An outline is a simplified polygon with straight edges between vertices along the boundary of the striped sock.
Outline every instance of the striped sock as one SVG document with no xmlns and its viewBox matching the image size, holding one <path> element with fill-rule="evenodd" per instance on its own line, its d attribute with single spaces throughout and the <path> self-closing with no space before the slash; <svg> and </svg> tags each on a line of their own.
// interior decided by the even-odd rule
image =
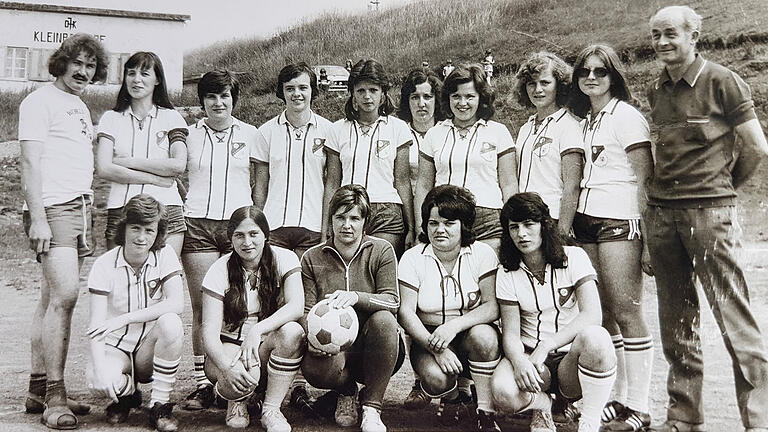
<svg viewBox="0 0 768 432">
<path fill-rule="evenodd" d="M 614 386 L 614 400 L 624 404 L 626 403 L 627 391 L 627 378 L 625 360 L 625 342 L 623 337 L 621 334 L 611 335 L 611 336 L 617 360 L 616 380 Z"/>
<path fill-rule="evenodd" d="M 299 370 L 295 376 L 292 384 L 291 385 L 291 389 L 298 387 L 305 387 L 307 386 L 307 382 L 300 369 Z"/>
<path fill-rule="evenodd" d="M 470 374 L 475 384 L 477 395 L 477 409 L 490 413 L 495 412 L 492 404 L 491 397 L 491 378 L 496 367 L 501 362 L 500 358 L 491 361 L 479 362 L 468 360 L 469 366 Z"/>
<path fill-rule="evenodd" d="M 116 396 L 120 398 L 132 395 L 135 390 L 135 384 L 133 379 L 130 374 L 121 374 L 113 385 L 113 388 L 115 391 Z"/>
<path fill-rule="evenodd" d="M 460 375 L 457 379 L 457 383 L 459 391 L 464 393 L 465 394 L 471 394 L 471 385 L 472 381 L 468 378 L 461 376 Z"/>
<path fill-rule="evenodd" d="M 293 358 L 286 358 L 280 357 L 272 353 L 269 358 L 267 369 L 267 387 L 264 399 L 263 407 L 263 411 L 270 409 L 279 409 L 282 402 L 289 389 L 294 378 L 300 367 L 303 357 Z"/>
<path fill-rule="evenodd" d="M 198 388 L 207 385 L 213 385 L 206 376 L 204 371 L 205 357 L 204 355 L 193 355 L 194 367 L 194 376 L 196 384 Z"/>
<path fill-rule="evenodd" d="M 609 398 L 616 376 L 616 370 L 615 366 L 607 371 L 594 371 L 578 364 L 578 378 L 581 388 L 583 397 L 582 399 L 581 416 L 579 422 L 580 426 L 579 431 L 582 431 L 582 424 L 589 425 L 593 428 L 593 432 L 597 432 L 601 423 L 600 420 L 602 410 Z"/>
<path fill-rule="evenodd" d="M 43 374 L 30 374 L 28 391 L 29 393 L 37 396 L 44 397 L 46 393 L 46 386 L 47 376 L 44 372 Z"/>
<path fill-rule="evenodd" d="M 166 360 L 154 355 L 153 362 L 152 388 L 148 407 L 152 407 L 157 402 L 164 404 L 168 403 L 170 399 L 170 394 L 176 379 L 176 375 L 181 358 L 174 360 Z"/>
<path fill-rule="evenodd" d="M 644 413 L 649 413 L 649 393 L 652 369 L 654 350 L 652 336 L 636 338 L 624 338 L 627 380 L 627 391 L 626 406 L 636 411 Z"/>
</svg>

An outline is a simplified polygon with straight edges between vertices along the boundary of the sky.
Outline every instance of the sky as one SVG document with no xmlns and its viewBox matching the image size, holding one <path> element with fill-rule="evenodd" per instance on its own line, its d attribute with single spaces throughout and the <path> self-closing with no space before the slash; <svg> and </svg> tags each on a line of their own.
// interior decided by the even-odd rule
<svg viewBox="0 0 768 432">
<path fill-rule="evenodd" d="M 219 41 L 258 36 L 267 37 L 311 19 L 324 12 L 337 11 L 351 13 L 361 13 L 367 11 L 371 0 L 210 0 L 206 1 L 194 0 L 136 0 L 126 1 L 104 0 L 20 0 L 25 3 L 54 4 L 85 7 L 169 13 L 190 15 L 191 19 L 187 24 L 185 29 L 188 45 L 182 48 L 187 51 Z M 381 9 L 410 2 L 415 0 L 379 0 Z"/>
</svg>

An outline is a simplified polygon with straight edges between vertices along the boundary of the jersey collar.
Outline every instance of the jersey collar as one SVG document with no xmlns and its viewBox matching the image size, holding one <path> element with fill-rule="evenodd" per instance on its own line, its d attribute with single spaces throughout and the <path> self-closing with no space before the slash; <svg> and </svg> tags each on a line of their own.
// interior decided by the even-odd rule
<svg viewBox="0 0 768 432">
<path fill-rule="evenodd" d="M 282 125 L 289 124 L 290 124 L 287 119 L 286 112 L 286 110 L 283 110 L 277 119 L 278 124 Z M 307 124 L 310 125 L 316 125 L 317 123 L 316 113 L 313 112 L 315 111 L 310 110 L 310 116 L 309 120 Z"/>
<path fill-rule="evenodd" d="M 119 246 L 116 252 L 116 256 L 114 264 L 115 268 L 126 267 L 133 268 L 125 259 L 124 254 L 124 246 Z M 150 252 L 146 261 L 142 266 L 143 269 L 148 266 L 157 267 L 158 263 L 157 255 L 157 251 Z"/>
<path fill-rule="evenodd" d="M 156 105 L 153 105 L 150 109 L 147 115 L 148 117 L 157 118 L 159 109 Z M 139 119 L 134 113 L 131 106 L 129 105 L 125 111 L 123 111 L 123 115 L 130 115 L 137 119 L 138 120 L 142 120 L 144 119 Z"/>
<path fill-rule="evenodd" d="M 202 118 L 195 123 L 195 128 L 202 129 L 208 129 L 212 130 L 205 122 L 206 118 Z M 240 129 L 241 127 L 242 122 L 238 119 L 233 116 L 232 118 L 233 120 L 232 126 L 236 129 Z"/>
<path fill-rule="evenodd" d="M 446 119 L 441 122 L 442 125 L 458 129 L 470 129 L 474 128 L 478 126 L 487 126 L 487 120 L 483 119 L 478 119 L 473 125 L 468 128 L 460 128 L 454 125 L 453 123 L 453 119 Z"/>
</svg>

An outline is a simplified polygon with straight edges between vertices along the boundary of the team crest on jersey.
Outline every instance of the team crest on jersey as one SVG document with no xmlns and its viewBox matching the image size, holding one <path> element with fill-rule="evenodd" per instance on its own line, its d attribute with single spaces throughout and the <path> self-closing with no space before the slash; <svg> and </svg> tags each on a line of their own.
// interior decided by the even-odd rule
<svg viewBox="0 0 768 432">
<path fill-rule="evenodd" d="M 467 294 L 468 300 L 467 309 L 472 309 L 479 303 L 480 299 L 480 292 L 478 291 L 472 291 L 474 292 L 470 292 Z"/>
<path fill-rule="evenodd" d="M 480 153 L 483 154 L 496 151 L 496 145 L 492 143 L 488 142 L 483 142 L 481 146 Z"/>
<path fill-rule="evenodd" d="M 149 289 L 149 296 L 150 298 L 154 298 L 157 292 L 161 286 L 161 281 L 158 277 L 158 279 L 154 279 L 146 282 L 147 286 Z"/>
<path fill-rule="evenodd" d="M 572 295 L 574 291 L 574 287 L 562 287 L 558 289 L 558 302 L 560 306 L 562 306 L 569 300 Z"/>
<path fill-rule="evenodd" d="M 540 158 L 547 155 L 553 142 L 552 138 L 541 136 L 535 141 L 533 149 L 533 153 Z"/>
<path fill-rule="evenodd" d="M 591 146 L 591 159 L 594 165 L 601 167 L 606 166 L 608 162 L 604 151 L 606 146 Z"/>
<path fill-rule="evenodd" d="M 245 143 L 243 142 L 234 142 L 232 143 L 231 154 L 232 156 L 236 156 L 239 152 L 245 148 Z"/>
<path fill-rule="evenodd" d="M 326 140 L 325 138 L 314 138 L 313 143 L 312 149 L 312 153 L 316 153 L 321 149 L 322 149 Z"/>
<path fill-rule="evenodd" d="M 385 157 L 386 153 L 390 146 L 390 141 L 388 140 L 378 140 L 376 146 L 376 153 L 378 157 Z"/>
</svg>

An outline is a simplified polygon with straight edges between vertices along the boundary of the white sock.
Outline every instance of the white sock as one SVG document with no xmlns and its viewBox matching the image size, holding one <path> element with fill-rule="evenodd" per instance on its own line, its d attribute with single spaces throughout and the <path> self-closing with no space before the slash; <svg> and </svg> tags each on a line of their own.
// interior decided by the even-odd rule
<svg viewBox="0 0 768 432">
<path fill-rule="evenodd" d="M 157 402 L 164 404 L 168 403 L 170 399 L 170 394 L 176 379 L 176 375 L 181 358 L 174 360 L 167 360 L 154 356 L 153 361 L 152 389 L 148 407 L 152 407 Z"/>
<path fill-rule="evenodd" d="M 204 371 L 205 357 L 204 355 L 193 355 L 194 369 L 194 376 L 197 387 L 200 387 L 206 385 L 213 385 L 206 376 Z"/>
<path fill-rule="evenodd" d="M 611 335 L 617 361 L 616 370 L 616 378 L 614 386 L 614 400 L 624 404 L 626 403 L 627 391 L 627 380 L 625 360 L 625 343 L 622 334 L 618 334 L 616 335 Z"/>
<path fill-rule="evenodd" d="M 578 377 L 582 392 L 582 402 L 579 432 L 583 431 L 580 424 L 589 425 L 593 432 L 597 432 L 600 425 L 600 419 L 602 410 L 609 398 L 616 376 L 616 368 L 614 367 L 606 371 L 593 371 L 578 364 Z"/>
<path fill-rule="evenodd" d="M 649 393 L 652 369 L 654 350 L 652 336 L 636 338 L 624 338 L 627 381 L 627 389 L 626 406 L 636 411 L 647 413 L 649 412 Z"/>
<path fill-rule="evenodd" d="M 477 395 L 477 409 L 490 413 L 495 412 L 492 404 L 491 395 L 491 378 L 496 367 L 500 363 L 500 358 L 495 360 L 483 362 L 468 361 L 471 376 L 475 384 Z"/>
<path fill-rule="evenodd" d="M 263 411 L 270 409 L 279 409 L 282 402 L 289 389 L 300 366 L 303 357 L 295 358 L 286 358 L 280 357 L 272 353 L 269 358 L 267 369 L 267 387 L 264 399 L 263 407 Z"/>
</svg>

